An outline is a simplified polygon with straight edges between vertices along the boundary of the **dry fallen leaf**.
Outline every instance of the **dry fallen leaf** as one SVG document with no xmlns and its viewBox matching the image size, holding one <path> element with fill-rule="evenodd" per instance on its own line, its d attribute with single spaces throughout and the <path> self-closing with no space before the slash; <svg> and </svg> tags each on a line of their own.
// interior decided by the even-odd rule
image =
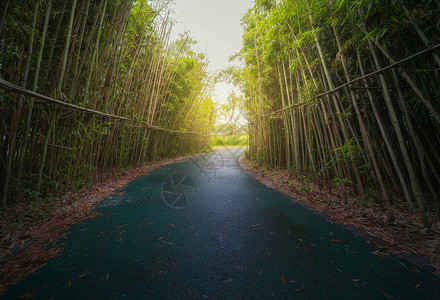
<svg viewBox="0 0 440 300">
<path fill-rule="evenodd" d="M 329 241 L 333 243 L 346 243 L 346 242 L 342 240 L 338 240 L 330 239 Z"/>
</svg>

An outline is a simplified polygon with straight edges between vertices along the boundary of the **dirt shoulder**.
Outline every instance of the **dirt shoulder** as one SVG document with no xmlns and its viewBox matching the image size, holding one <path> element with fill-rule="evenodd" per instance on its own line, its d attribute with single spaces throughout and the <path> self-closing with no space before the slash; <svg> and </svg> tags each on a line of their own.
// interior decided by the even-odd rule
<svg viewBox="0 0 440 300">
<path fill-rule="evenodd" d="M 372 254 L 383 257 L 393 254 L 405 259 L 415 265 L 440 276 L 440 222 L 436 221 L 434 213 L 429 213 L 429 219 L 432 225 L 429 230 L 423 227 L 419 216 L 411 212 L 405 203 L 398 203 L 393 206 L 391 213 L 382 206 L 373 202 L 360 202 L 348 193 L 345 205 L 338 189 L 333 186 L 318 186 L 302 178 L 295 178 L 289 175 L 288 171 L 284 169 L 276 169 L 262 168 L 250 161 L 244 155 L 239 158 L 239 163 L 242 169 L 257 180 L 268 186 L 277 190 L 295 202 L 307 208 L 312 210 L 333 222 L 343 226 L 354 233 L 376 244 L 380 248 Z"/>
<path fill-rule="evenodd" d="M 0 296 L 5 293 L 9 286 L 17 283 L 29 274 L 34 272 L 46 264 L 49 259 L 60 255 L 63 249 L 49 246 L 54 245 L 57 240 L 64 237 L 64 232 L 67 228 L 76 223 L 81 223 L 81 221 L 98 215 L 93 209 L 94 205 L 98 203 L 107 197 L 123 187 L 128 183 L 136 178 L 147 174 L 151 171 L 167 164 L 176 162 L 192 155 L 184 155 L 164 160 L 148 163 L 141 167 L 132 169 L 128 171 L 120 173 L 115 172 L 103 174 L 100 181 L 94 184 L 92 187 L 86 188 L 74 193 L 69 193 L 56 200 L 57 202 L 52 213 L 52 217 L 46 222 L 32 226 L 23 226 L 23 228 L 13 229 L 7 219 L 0 220 L 0 272 Z"/>
</svg>

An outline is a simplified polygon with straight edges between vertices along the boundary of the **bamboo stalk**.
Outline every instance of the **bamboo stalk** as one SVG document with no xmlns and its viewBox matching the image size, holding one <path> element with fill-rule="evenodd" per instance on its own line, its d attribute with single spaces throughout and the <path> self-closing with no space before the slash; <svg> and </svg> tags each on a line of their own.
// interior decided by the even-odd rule
<svg viewBox="0 0 440 300">
<path fill-rule="evenodd" d="M 348 88 L 349 92 L 353 106 L 354 106 L 358 122 L 362 135 L 363 139 L 368 151 L 370 162 L 371 160 L 374 170 L 375 176 L 376 176 L 380 186 L 383 198 L 388 209 L 391 214 L 391 205 L 389 197 L 385 187 L 384 180 L 383 180 L 373 148 L 372 141 L 369 134 L 365 124 L 359 107 L 357 101 L 356 96 L 351 88 Z M 340 54 L 341 61 L 347 82 L 350 82 L 350 77 L 345 56 L 344 54 Z M 340 53 L 342 49 L 341 43 L 340 36 L 336 28 L 334 23 L 332 23 L 332 27 L 334 32 L 338 47 Z"/>
<path fill-rule="evenodd" d="M 49 0 L 46 12 L 45 18 L 40 45 L 35 69 L 34 74 L 34 78 L 32 86 L 32 92 L 36 92 L 38 83 L 41 66 L 42 58 L 44 50 L 47 32 L 52 6 L 52 0 Z M 19 169 L 17 175 L 18 181 L 22 176 L 24 165 L 24 161 L 26 154 L 28 146 L 28 142 L 30 137 L 31 121 L 33 112 L 34 102 L 34 98 L 29 98 L 28 109 L 25 128 L 23 144 L 21 149 L 19 165 Z M 1 85 L 1 78 L 0 83 Z"/>
<path fill-rule="evenodd" d="M 410 208 L 415 212 L 415 208 L 408 190 L 406 182 L 403 174 L 399 165 L 393 148 L 391 144 L 389 136 L 382 121 L 382 119 L 374 102 L 374 98 L 370 91 L 371 90 L 367 90 L 367 95 L 371 105 L 377 122 L 379 126 L 380 131 L 387 147 L 388 152 L 391 158 L 405 196 Z M 362 61 L 359 50 L 356 48 L 358 63 L 360 68 L 361 74 L 364 74 L 364 69 Z M 364 78 L 364 84 L 368 87 L 368 82 Z"/>
<path fill-rule="evenodd" d="M 440 116 L 439 114 L 433 106 L 426 98 L 423 94 L 421 90 L 417 87 L 410 77 L 399 67 L 397 67 L 397 69 L 401 75 L 407 82 L 422 101 L 423 103 L 428 109 L 434 117 L 439 124 L 440 124 Z M 396 62 L 393 57 L 389 54 L 377 40 L 374 40 L 374 43 L 378 48 L 387 58 L 390 62 L 392 64 L 396 64 Z M 360 29 L 366 34 L 366 30 L 363 28 Z M 368 38 L 369 42 L 372 39 Z"/>
<path fill-rule="evenodd" d="M 4 23 L 5 23 L 5 19 L 8 11 L 8 8 L 10 0 L 5 0 L 3 3 L 2 8 L 2 12 L 0 18 L 0 36 L 1 36 Z"/>
<path fill-rule="evenodd" d="M 61 70 L 58 78 L 58 82 L 56 87 L 55 96 L 59 97 L 61 94 L 61 87 L 63 82 L 64 76 L 67 60 L 67 55 L 71 39 L 72 28 L 73 22 L 76 6 L 77 0 L 73 0 L 70 16 L 67 34 L 66 36 L 61 65 Z M 41 187 L 42 178 L 43 176 L 43 172 L 46 162 L 47 153 L 47 149 L 50 137 L 55 126 L 55 115 L 51 116 L 50 124 L 47 130 L 46 135 L 45 142 L 43 148 L 38 175 L 37 184 L 37 191 L 39 191 Z"/>
<path fill-rule="evenodd" d="M 385 78 L 383 74 L 379 74 L 380 82 L 383 87 L 383 93 L 393 126 L 399 142 L 399 147 L 402 154 L 410 177 L 411 187 L 417 203 L 422 220 L 423 224 L 428 227 L 428 222 L 425 209 L 423 195 L 421 192 L 420 188 L 415 172 L 413 165 L 411 161 L 407 150 L 405 144 L 400 125 L 397 119 L 397 116 L 393 105 L 391 99 Z M 373 43 L 368 39 L 370 50 L 372 54 L 377 69 L 381 68 L 378 58 L 374 50 Z"/>
<path fill-rule="evenodd" d="M 3 180 L 1 198 L 2 196 L 2 206 L 4 210 L 7 206 L 7 202 L 9 185 L 10 178 L 12 173 L 12 164 L 16 154 L 15 151 L 15 145 L 16 143 L 20 117 L 23 104 L 24 95 L 20 93 L 18 101 L 17 107 L 14 111 L 13 122 L 12 122 L 10 139 L 6 167 L 6 172 Z M 36 26 L 37 14 L 38 13 L 39 1 L 36 1 L 34 6 L 32 23 L 31 24 L 32 32 L 29 39 L 29 43 L 27 51 L 27 57 L 24 72 L 23 70 L 23 75 L 21 87 L 23 89 L 26 87 L 29 71 L 32 56 L 34 35 L 34 30 Z"/>
</svg>

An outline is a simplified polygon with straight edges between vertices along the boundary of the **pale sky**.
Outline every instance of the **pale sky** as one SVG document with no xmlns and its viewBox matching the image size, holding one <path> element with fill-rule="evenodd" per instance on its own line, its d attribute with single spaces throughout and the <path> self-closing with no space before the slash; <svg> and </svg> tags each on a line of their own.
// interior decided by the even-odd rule
<svg viewBox="0 0 440 300">
<path fill-rule="evenodd" d="M 174 26 L 172 36 L 176 37 L 180 33 L 188 31 L 190 36 L 197 41 L 198 47 L 197 51 L 205 53 L 208 57 L 210 62 L 208 68 L 208 72 L 214 72 L 226 68 L 232 64 L 228 62 L 230 56 L 240 51 L 242 43 L 242 28 L 240 24 L 241 18 L 252 5 L 254 0 L 176 0 L 170 6 L 174 11 L 173 19 L 178 22 Z M 227 97 L 230 91 L 236 90 L 233 85 L 229 85 L 225 83 L 220 83 L 216 85 L 214 92 L 213 100 L 217 102 L 223 102 Z"/>
</svg>

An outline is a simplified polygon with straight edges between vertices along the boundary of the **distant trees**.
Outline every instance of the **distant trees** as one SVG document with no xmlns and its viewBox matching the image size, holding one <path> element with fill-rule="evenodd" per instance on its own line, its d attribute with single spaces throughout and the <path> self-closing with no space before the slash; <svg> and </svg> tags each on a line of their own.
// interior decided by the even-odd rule
<svg viewBox="0 0 440 300">
<path fill-rule="evenodd" d="M 419 212 L 423 224 L 428 225 L 428 218 L 435 211 L 440 219 L 439 193 L 440 179 L 440 158 L 437 151 L 440 146 L 439 124 L 440 98 L 439 54 L 440 33 L 437 22 L 440 11 L 439 1 L 380 1 L 266 0 L 256 2 L 243 19 L 245 31 L 243 48 L 239 55 L 246 65 L 234 78 L 238 78 L 246 97 L 246 109 L 250 123 L 250 154 L 262 164 L 287 167 L 299 176 L 308 173 L 315 182 L 343 182 L 341 189 L 349 184 L 360 199 L 375 199 L 387 207 L 392 206 L 395 199 L 405 200 L 410 208 Z"/>
<path fill-rule="evenodd" d="M 243 100 L 240 95 L 239 97 L 234 91 L 230 93 L 226 101 L 224 104 L 221 104 L 220 109 L 221 115 L 224 116 L 227 121 L 231 126 L 232 128 L 232 135 L 235 135 L 238 120 L 243 117 L 242 114 L 242 108 L 244 104 Z"/>
<path fill-rule="evenodd" d="M 140 165 L 147 161 L 178 154 L 197 151 L 209 144 L 210 124 L 214 123 L 214 108 L 207 89 L 210 79 L 205 69 L 207 62 L 203 55 L 192 51 L 193 42 L 187 35 L 174 42 L 170 41 L 170 19 L 157 14 L 169 1 L 156 1 L 157 8 L 149 1 L 120 0 L 116 1 L 62 0 L 27 1 L 10 0 L 1 2 L 0 27 L 0 150 L 1 197 L 3 207 L 13 202 L 61 194 L 93 182 L 104 172 Z M 10 91 L 8 84 L 14 85 L 70 104 L 70 108 L 45 100 Z"/>
</svg>

